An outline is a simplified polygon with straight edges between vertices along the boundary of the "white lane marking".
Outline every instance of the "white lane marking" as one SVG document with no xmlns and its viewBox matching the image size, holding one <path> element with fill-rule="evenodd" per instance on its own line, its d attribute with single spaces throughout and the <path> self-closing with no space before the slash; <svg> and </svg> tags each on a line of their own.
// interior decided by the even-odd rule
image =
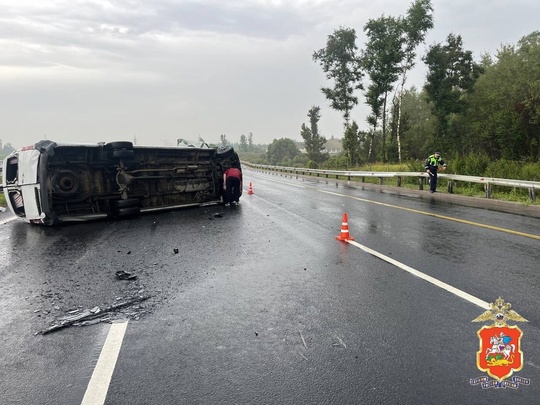
<svg viewBox="0 0 540 405">
<path fill-rule="evenodd" d="M 95 368 L 84 396 L 81 405 L 104 405 L 109 386 L 113 373 L 127 327 L 128 321 L 125 322 L 112 324 Z"/>
<path fill-rule="evenodd" d="M 0 225 L 3 225 L 8 223 L 17 219 L 19 217 L 12 217 L 10 218 L 9 218 L 5 220 L 0 221 Z"/>
<path fill-rule="evenodd" d="M 370 254 L 371 254 L 389 263 L 422 279 L 458 296 L 484 309 L 491 309 L 490 304 L 454 287 L 404 264 L 356 242 L 348 239 L 346 242 L 359 248 Z"/>
</svg>

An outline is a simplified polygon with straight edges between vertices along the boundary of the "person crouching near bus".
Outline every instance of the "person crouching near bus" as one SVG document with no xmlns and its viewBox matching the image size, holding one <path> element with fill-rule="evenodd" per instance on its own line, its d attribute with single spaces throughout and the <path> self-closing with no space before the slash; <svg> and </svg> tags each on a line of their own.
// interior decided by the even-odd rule
<svg viewBox="0 0 540 405">
<path fill-rule="evenodd" d="M 232 167 L 226 170 L 223 177 L 224 183 L 224 200 L 225 206 L 229 206 L 231 202 L 236 205 L 239 203 L 239 199 L 242 194 L 243 183 L 242 174 L 241 170 L 239 168 L 237 163 L 233 163 Z"/>
</svg>

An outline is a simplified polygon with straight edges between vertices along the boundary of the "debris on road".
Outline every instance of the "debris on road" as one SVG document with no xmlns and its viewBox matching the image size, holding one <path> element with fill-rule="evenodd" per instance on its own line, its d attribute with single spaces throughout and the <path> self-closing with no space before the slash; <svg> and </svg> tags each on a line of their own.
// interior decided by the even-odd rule
<svg viewBox="0 0 540 405">
<path fill-rule="evenodd" d="M 299 334 L 303 343 L 304 346 L 307 350 L 307 346 L 303 336 L 301 332 L 299 330 Z"/>
<path fill-rule="evenodd" d="M 340 342 L 338 343 L 333 343 L 332 346 L 344 346 L 342 347 L 346 348 L 346 346 L 342 339 L 340 338 L 336 335 L 336 337 L 335 335 L 336 339 Z"/>
<path fill-rule="evenodd" d="M 116 277 L 121 280 L 133 280 L 137 278 L 137 276 L 132 274 L 132 273 L 124 271 L 125 270 L 120 270 L 116 272 Z"/>
<path fill-rule="evenodd" d="M 132 299 L 114 304 L 102 310 L 97 306 L 91 309 L 85 309 L 81 311 L 70 311 L 71 314 L 58 319 L 56 323 L 47 329 L 37 333 L 44 335 L 71 326 L 85 326 L 103 322 L 110 322 L 111 318 L 106 316 L 118 310 L 146 300 L 151 296 L 139 296 Z"/>
</svg>

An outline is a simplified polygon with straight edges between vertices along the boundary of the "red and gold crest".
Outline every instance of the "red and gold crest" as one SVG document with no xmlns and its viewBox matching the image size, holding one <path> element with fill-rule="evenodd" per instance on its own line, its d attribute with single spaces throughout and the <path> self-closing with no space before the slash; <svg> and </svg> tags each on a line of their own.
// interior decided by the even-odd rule
<svg viewBox="0 0 540 405">
<path fill-rule="evenodd" d="M 501 381 L 511 376 L 513 372 L 521 370 L 523 366 L 523 353 L 520 348 L 521 342 L 522 332 L 517 325 L 511 327 L 507 326 L 483 326 L 477 333 L 480 340 L 480 349 L 477 353 L 477 367 L 488 375 Z"/>
<path fill-rule="evenodd" d="M 523 333 L 517 325 L 508 325 L 507 321 L 527 322 L 528 321 L 514 311 L 510 309 L 511 303 L 506 303 L 500 296 L 495 302 L 490 304 L 490 308 L 472 322 L 478 322 L 493 321 L 492 325 L 483 326 L 477 333 L 479 340 L 479 350 L 476 354 L 476 361 L 478 369 L 486 373 L 497 380 L 499 385 L 507 378 L 512 376 L 513 372 L 521 370 L 524 364 L 523 353 L 521 350 L 521 340 Z M 486 383 L 486 378 L 476 379 L 477 380 L 483 382 L 483 388 L 488 388 L 495 385 Z M 513 388 L 514 382 L 511 383 L 503 382 Z M 516 377 L 522 384 L 524 379 Z"/>
</svg>

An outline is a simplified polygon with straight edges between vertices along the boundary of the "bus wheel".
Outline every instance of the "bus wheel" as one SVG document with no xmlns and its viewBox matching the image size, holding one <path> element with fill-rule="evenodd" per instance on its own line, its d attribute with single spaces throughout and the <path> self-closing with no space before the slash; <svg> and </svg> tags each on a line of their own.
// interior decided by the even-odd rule
<svg viewBox="0 0 540 405">
<path fill-rule="evenodd" d="M 104 144 L 105 149 L 114 150 L 128 149 L 132 149 L 133 148 L 133 144 L 132 142 L 124 141 L 120 141 L 116 142 L 112 142 Z"/>
<path fill-rule="evenodd" d="M 225 146 L 217 149 L 217 154 L 220 160 L 224 160 L 233 157 L 235 153 L 233 147 L 229 146 Z"/>
<path fill-rule="evenodd" d="M 134 157 L 134 152 L 133 150 L 125 149 L 120 149 L 116 150 L 111 151 L 111 157 L 115 159 L 133 159 Z"/>
<path fill-rule="evenodd" d="M 54 191 L 60 194 L 69 194 L 76 193 L 79 188 L 79 178 L 75 172 L 69 171 L 61 171 L 54 174 L 52 178 L 52 185 Z"/>
</svg>

